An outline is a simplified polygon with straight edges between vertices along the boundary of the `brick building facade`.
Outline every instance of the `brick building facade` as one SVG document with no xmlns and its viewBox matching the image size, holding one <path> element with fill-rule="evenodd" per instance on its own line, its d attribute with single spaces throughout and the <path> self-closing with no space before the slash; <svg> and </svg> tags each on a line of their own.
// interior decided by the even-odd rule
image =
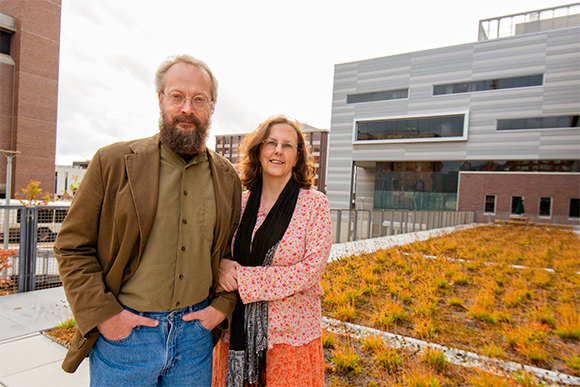
<svg viewBox="0 0 580 387">
<path fill-rule="evenodd" d="M 580 199 L 580 173 L 553 173 L 531 172 L 522 173 L 510 172 L 459 172 L 459 190 L 458 211 L 477 211 L 477 221 L 486 221 L 489 216 L 492 220 L 505 219 L 506 215 L 515 215 L 519 198 L 524 199 L 524 211 L 523 216 L 528 218 L 532 221 L 538 221 L 551 219 L 555 221 L 549 223 L 568 224 L 574 219 L 578 220 L 578 206 Z"/>
<path fill-rule="evenodd" d="M 44 192 L 54 192 L 59 59 L 61 6 L 61 0 L 0 0 L 0 37 L 1 41 L 0 64 L 0 149 L 17 151 L 21 152 L 13 159 L 12 172 L 12 197 L 28 184 L 30 180 L 39 181 Z M 6 157 L 0 157 L 0 196 L 5 197 Z"/>
</svg>

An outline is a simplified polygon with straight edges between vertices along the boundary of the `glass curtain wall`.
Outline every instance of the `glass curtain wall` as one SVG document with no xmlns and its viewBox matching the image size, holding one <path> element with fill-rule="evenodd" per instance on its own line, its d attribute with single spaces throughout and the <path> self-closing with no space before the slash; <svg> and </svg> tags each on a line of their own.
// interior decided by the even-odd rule
<svg viewBox="0 0 580 387">
<path fill-rule="evenodd" d="M 441 211 L 456 210 L 458 194 L 458 180 L 460 171 L 505 171 L 528 172 L 579 172 L 579 160 L 540 160 L 522 161 L 512 160 L 510 161 L 431 161 L 409 162 L 377 162 L 375 176 L 374 209 L 396 209 Z"/>
</svg>

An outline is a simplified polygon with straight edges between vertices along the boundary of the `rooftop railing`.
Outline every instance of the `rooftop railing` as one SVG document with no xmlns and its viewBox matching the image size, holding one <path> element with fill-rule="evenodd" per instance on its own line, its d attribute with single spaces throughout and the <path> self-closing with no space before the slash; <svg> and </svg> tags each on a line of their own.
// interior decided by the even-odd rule
<svg viewBox="0 0 580 387">
<path fill-rule="evenodd" d="M 580 3 L 572 4 L 515 14 L 480 20 L 478 41 L 482 41 L 532 33 L 557 29 L 580 26 Z"/>
</svg>

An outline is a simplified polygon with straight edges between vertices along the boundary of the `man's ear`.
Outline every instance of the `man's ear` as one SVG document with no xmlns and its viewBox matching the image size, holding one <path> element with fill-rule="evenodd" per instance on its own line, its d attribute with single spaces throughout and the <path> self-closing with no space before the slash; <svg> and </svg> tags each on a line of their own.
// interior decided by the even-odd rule
<svg viewBox="0 0 580 387">
<path fill-rule="evenodd" d="M 160 92 L 158 92 L 159 108 L 161 109 L 162 104 L 163 100 L 163 94 L 160 90 Z"/>
</svg>

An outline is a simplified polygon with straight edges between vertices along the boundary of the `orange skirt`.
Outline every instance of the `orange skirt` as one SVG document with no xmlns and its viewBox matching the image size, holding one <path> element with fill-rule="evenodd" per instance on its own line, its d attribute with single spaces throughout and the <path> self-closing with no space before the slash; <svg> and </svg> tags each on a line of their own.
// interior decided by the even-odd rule
<svg viewBox="0 0 580 387">
<path fill-rule="evenodd" d="M 321 336 L 305 345 L 297 347 L 285 344 L 275 344 L 273 348 L 267 351 L 266 381 L 268 387 L 292 387 L 296 386 L 313 387 L 324 387 L 324 362 Z M 227 368 L 227 362 L 229 345 L 220 339 L 213 352 L 213 368 L 212 387 L 225 387 Z"/>
</svg>

